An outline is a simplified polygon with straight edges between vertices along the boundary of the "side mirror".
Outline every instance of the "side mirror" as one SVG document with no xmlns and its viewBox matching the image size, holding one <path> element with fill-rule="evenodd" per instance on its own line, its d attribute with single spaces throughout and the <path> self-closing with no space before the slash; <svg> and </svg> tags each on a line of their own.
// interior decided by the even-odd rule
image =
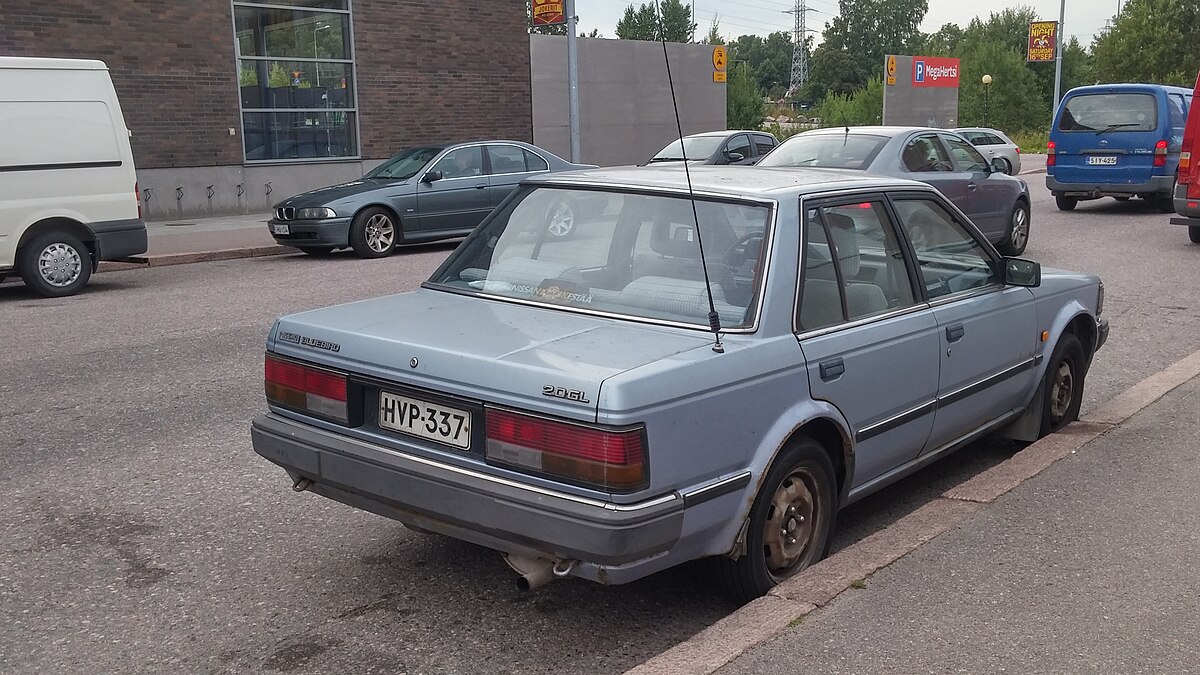
<svg viewBox="0 0 1200 675">
<path fill-rule="evenodd" d="M 425 173 L 421 180 L 422 182 L 427 183 L 431 183 L 435 181 L 441 180 L 444 176 L 443 172 L 437 171 L 430 171 Z"/>
<path fill-rule="evenodd" d="M 725 155 L 729 162 L 736 162 L 743 161 L 746 157 L 741 153 L 737 152 L 727 151 Z"/>
<path fill-rule="evenodd" d="M 989 163 L 989 168 L 992 173 L 1006 173 L 1005 169 L 1000 157 L 993 157 Z"/>
<path fill-rule="evenodd" d="M 1003 263 L 1003 282 L 1010 285 L 1033 288 L 1041 285 L 1041 263 L 1019 258 L 1004 258 Z"/>
</svg>

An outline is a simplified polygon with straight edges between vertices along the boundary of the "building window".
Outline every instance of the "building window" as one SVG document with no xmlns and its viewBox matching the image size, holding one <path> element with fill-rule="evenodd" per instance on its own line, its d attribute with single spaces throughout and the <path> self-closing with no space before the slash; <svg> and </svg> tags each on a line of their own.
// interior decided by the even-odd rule
<svg viewBox="0 0 1200 675">
<path fill-rule="evenodd" d="M 351 46 L 351 16 L 349 0 L 233 0 L 245 157 L 246 161 L 294 160 L 359 156 L 354 64 Z"/>
</svg>

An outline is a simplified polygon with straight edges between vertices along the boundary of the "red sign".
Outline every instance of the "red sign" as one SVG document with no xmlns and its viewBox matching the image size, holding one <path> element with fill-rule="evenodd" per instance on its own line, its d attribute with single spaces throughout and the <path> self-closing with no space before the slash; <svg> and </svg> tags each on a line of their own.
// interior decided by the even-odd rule
<svg viewBox="0 0 1200 675">
<path fill-rule="evenodd" d="M 1047 62 L 1054 61 L 1056 56 L 1057 22 L 1049 21 L 1030 22 L 1027 58 L 1028 62 Z"/>
<path fill-rule="evenodd" d="M 959 87 L 960 69 L 960 60 L 956 58 L 912 56 L 912 83 L 914 87 L 936 87 L 955 88 Z"/>
<path fill-rule="evenodd" d="M 560 0 L 533 0 L 531 22 L 533 26 L 540 26 L 557 25 L 566 23 L 566 19 L 564 15 L 564 3 Z"/>
</svg>

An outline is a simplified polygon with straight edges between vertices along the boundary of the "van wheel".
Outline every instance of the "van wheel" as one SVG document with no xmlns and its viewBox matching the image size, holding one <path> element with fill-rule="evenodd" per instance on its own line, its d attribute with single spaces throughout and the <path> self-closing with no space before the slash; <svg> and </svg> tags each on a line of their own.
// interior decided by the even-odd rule
<svg viewBox="0 0 1200 675">
<path fill-rule="evenodd" d="M 1200 226 L 1188 226 L 1188 230 L 1189 238 L 1192 243 L 1200 244 Z"/>
<path fill-rule="evenodd" d="M 372 207 L 360 211 L 354 218 L 350 227 L 349 241 L 356 254 L 362 258 L 381 258 L 393 253 L 397 242 L 399 229 L 390 212 L 380 207 Z"/>
<path fill-rule="evenodd" d="M 720 584 L 729 595 L 743 604 L 764 595 L 775 585 L 822 559 L 829 547 L 837 513 L 837 491 L 835 473 L 828 454 L 820 444 L 811 438 L 800 438 L 789 443 L 769 471 L 751 508 L 745 554 L 736 559 L 723 557 L 715 559 Z"/>
<path fill-rule="evenodd" d="M 1064 333 L 1053 351 L 1045 376 L 1044 385 L 1043 417 L 1039 436 L 1044 436 L 1058 431 L 1077 418 L 1081 404 L 1087 365 L 1082 344 L 1073 333 Z"/>
<path fill-rule="evenodd" d="M 88 283 L 92 270 L 91 253 L 77 237 L 65 232 L 51 231 L 39 235 L 22 248 L 18 263 L 20 273 L 27 287 L 45 297 L 62 297 L 76 294 Z"/>
<path fill-rule="evenodd" d="M 1079 200 L 1073 197 L 1059 196 L 1055 197 L 1057 208 L 1062 211 L 1071 211 L 1075 209 Z"/>
<path fill-rule="evenodd" d="M 1007 256 L 1018 256 L 1023 253 L 1028 243 L 1030 226 L 1030 218 L 1029 207 L 1022 201 L 1017 201 L 1010 216 L 1008 232 L 1005 239 L 999 247 L 1000 252 Z"/>
</svg>

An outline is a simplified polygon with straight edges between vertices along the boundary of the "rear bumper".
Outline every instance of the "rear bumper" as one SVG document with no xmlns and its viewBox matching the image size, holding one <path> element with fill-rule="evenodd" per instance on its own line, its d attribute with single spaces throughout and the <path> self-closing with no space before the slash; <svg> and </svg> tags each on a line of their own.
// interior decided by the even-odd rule
<svg viewBox="0 0 1200 675">
<path fill-rule="evenodd" d="M 1066 196 L 1082 198 L 1098 198 L 1106 196 L 1127 196 L 1143 194 L 1160 194 L 1164 196 L 1171 195 L 1174 182 L 1173 176 L 1153 176 L 1148 182 L 1140 183 L 1067 183 L 1058 181 L 1053 175 L 1046 175 L 1046 187 L 1057 196 Z"/>
<path fill-rule="evenodd" d="M 505 552 L 606 565 L 622 565 L 669 551 L 680 538 L 685 510 L 683 497 L 675 493 L 632 505 L 618 505 L 538 488 L 416 456 L 408 455 L 302 424 L 272 413 L 254 419 L 251 431 L 253 447 L 258 454 L 284 468 L 294 480 L 308 478 L 314 483 L 307 489 L 331 499 L 388 517 L 420 529 L 439 533 Z"/>
<path fill-rule="evenodd" d="M 1175 190 L 1173 202 L 1175 212 L 1185 218 L 1172 218 L 1170 223 L 1178 225 L 1200 226 L 1200 221 L 1189 221 L 1189 219 L 1200 219 L 1200 199 L 1193 198 L 1189 200 L 1187 193 L 1189 186 L 1185 184 L 1177 184 Z M 1192 207 L 1188 206 L 1189 202 L 1198 206 Z"/>
<path fill-rule="evenodd" d="M 118 260 L 145 253 L 148 249 L 147 231 L 144 222 L 139 218 L 135 219 L 95 222 L 88 225 L 89 230 L 93 233 L 96 249 L 96 259 L 105 261 Z"/>
<path fill-rule="evenodd" d="M 317 220 L 303 220 L 281 221 L 274 218 L 268 221 L 268 229 L 277 243 L 290 246 L 323 246 L 344 247 L 348 246 L 349 229 L 352 219 L 351 217 Z M 289 233 L 285 235 L 275 234 L 276 225 L 287 225 Z"/>
</svg>

